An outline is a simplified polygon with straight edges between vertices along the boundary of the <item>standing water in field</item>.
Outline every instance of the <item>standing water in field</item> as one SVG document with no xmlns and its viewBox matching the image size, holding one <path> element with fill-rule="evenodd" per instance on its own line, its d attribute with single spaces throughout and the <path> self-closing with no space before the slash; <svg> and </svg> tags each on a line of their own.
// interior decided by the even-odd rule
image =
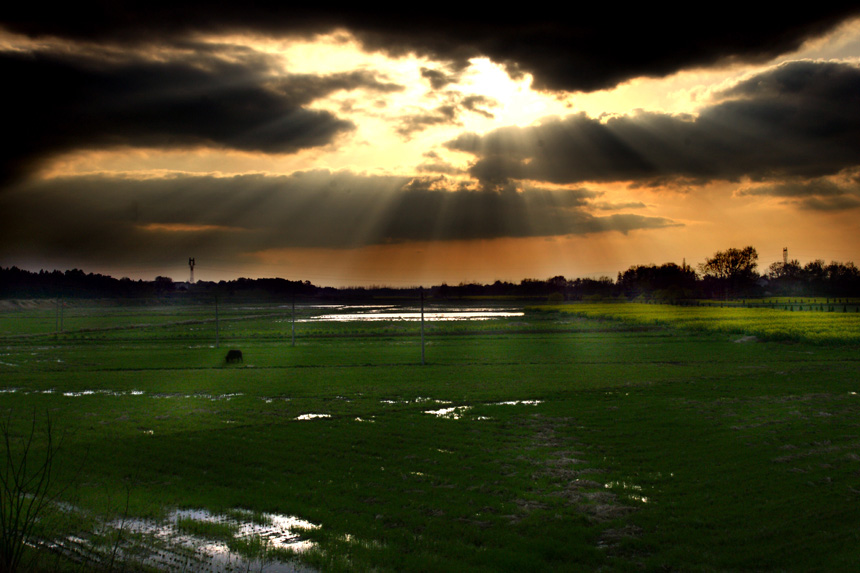
<svg viewBox="0 0 860 573">
<path fill-rule="evenodd" d="M 98 547 L 84 536 L 73 535 L 54 543 L 54 548 L 69 555 L 85 556 L 89 559 L 104 564 L 115 549 L 120 560 L 129 560 L 144 567 L 170 571 L 190 571 L 223 572 L 243 570 L 263 571 L 271 573 L 291 573 L 312 570 L 288 560 L 291 553 L 300 553 L 313 547 L 313 543 L 301 537 L 300 530 L 315 529 L 319 526 L 292 516 L 266 513 L 256 513 L 239 509 L 229 511 L 225 514 L 214 514 L 202 509 L 173 510 L 165 520 L 133 519 L 121 519 L 105 524 L 105 529 L 118 533 L 123 542 L 114 547 Z"/>
<path fill-rule="evenodd" d="M 355 306 L 333 305 L 330 310 L 337 311 L 329 314 L 324 313 L 310 318 L 297 319 L 297 322 L 339 322 L 358 321 L 362 322 L 373 321 L 404 321 L 409 322 L 420 321 L 422 314 L 418 307 L 389 305 L 365 305 Z M 487 320 L 498 318 L 521 317 L 524 313 L 521 308 L 505 307 L 453 307 L 427 307 L 423 313 L 425 321 Z M 317 310 L 324 308 L 318 305 Z"/>
</svg>

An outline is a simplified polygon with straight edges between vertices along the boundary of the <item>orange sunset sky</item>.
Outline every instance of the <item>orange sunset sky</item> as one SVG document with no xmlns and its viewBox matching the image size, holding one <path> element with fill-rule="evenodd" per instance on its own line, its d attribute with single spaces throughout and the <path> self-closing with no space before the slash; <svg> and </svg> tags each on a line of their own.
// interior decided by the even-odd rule
<svg viewBox="0 0 860 573">
<path fill-rule="evenodd" d="M 78 268 L 119 277 L 188 279 L 188 257 L 196 259 L 195 278 L 207 280 L 275 276 L 323 285 L 420 285 L 552 277 L 611 277 L 635 264 L 700 263 L 720 249 L 752 245 L 758 250 L 762 272 L 788 248 L 790 258 L 860 263 L 860 16 L 853 6 L 821 8 L 819 13 L 739 19 L 727 12 L 696 23 L 648 11 L 608 15 L 595 8 L 544 16 L 516 14 L 488 17 L 476 10 L 383 12 L 294 9 L 263 3 L 158 3 L 64 7 L 65 12 L 45 14 L 35 5 L 0 8 L 0 65 L 4 78 L 4 139 L 0 170 L 0 266 L 33 270 Z"/>
</svg>

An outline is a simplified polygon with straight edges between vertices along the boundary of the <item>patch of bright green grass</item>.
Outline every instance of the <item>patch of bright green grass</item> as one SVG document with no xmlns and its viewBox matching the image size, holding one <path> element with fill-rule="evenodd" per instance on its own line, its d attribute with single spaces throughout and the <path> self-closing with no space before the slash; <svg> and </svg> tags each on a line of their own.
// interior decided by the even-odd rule
<svg viewBox="0 0 860 573">
<path fill-rule="evenodd" d="M 640 325 L 665 325 L 700 331 L 728 334 L 746 335 L 775 340 L 802 340 L 820 343 L 842 342 L 847 343 L 860 343 L 860 314 L 836 312 L 818 313 L 805 313 L 766 308 L 720 308 L 708 306 L 696 307 L 627 303 L 623 304 L 578 304 L 546 306 L 542 310 L 573 314 L 577 316 L 619 320 Z"/>
</svg>

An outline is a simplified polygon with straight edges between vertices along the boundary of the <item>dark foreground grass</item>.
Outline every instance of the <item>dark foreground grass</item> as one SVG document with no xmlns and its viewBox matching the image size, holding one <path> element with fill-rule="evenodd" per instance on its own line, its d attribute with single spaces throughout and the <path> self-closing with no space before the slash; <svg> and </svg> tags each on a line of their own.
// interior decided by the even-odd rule
<svg viewBox="0 0 860 573">
<path fill-rule="evenodd" d="M 305 533 L 317 546 L 296 558 L 324 570 L 472 570 L 476 571 L 615 570 L 842 570 L 856 568 L 860 488 L 860 381 L 856 346 L 776 342 L 734 343 L 735 336 L 544 315 L 519 320 L 515 330 L 447 331 L 429 339 L 423 368 L 417 338 L 389 335 L 386 325 L 364 326 L 367 335 L 303 338 L 298 345 L 250 337 L 238 345 L 246 356 L 243 366 L 225 366 L 222 350 L 160 337 L 138 341 L 70 339 L 8 342 L 0 359 L 0 408 L 22 432 L 35 411 L 47 412 L 64 437 L 57 483 L 73 484 L 64 499 L 91 512 L 126 511 L 133 516 L 159 516 L 176 507 L 292 514 L 321 526 Z M 426 413 L 452 408 L 448 417 Z"/>
</svg>

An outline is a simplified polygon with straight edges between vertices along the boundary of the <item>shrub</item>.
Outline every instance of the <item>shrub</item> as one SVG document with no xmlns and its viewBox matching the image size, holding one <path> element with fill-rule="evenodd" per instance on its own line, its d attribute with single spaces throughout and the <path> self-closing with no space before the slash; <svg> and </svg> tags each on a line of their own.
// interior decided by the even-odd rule
<svg viewBox="0 0 860 573">
<path fill-rule="evenodd" d="M 50 417 L 46 415 L 44 452 L 37 453 L 37 418 L 35 411 L 29 430 L 18 436 L 12 427 L 11 412 L 5 421 L 0 422 L 0 439 L 5 447 L 5 453 L 0 464 L 0 572 L 15 572 L 20 566 L 26 545 L 33 538 L 34 528 L 40 518 L 53 501 L 51 494 L 54 463 L 59 447 L 54 441 Z"/>
</svg>

